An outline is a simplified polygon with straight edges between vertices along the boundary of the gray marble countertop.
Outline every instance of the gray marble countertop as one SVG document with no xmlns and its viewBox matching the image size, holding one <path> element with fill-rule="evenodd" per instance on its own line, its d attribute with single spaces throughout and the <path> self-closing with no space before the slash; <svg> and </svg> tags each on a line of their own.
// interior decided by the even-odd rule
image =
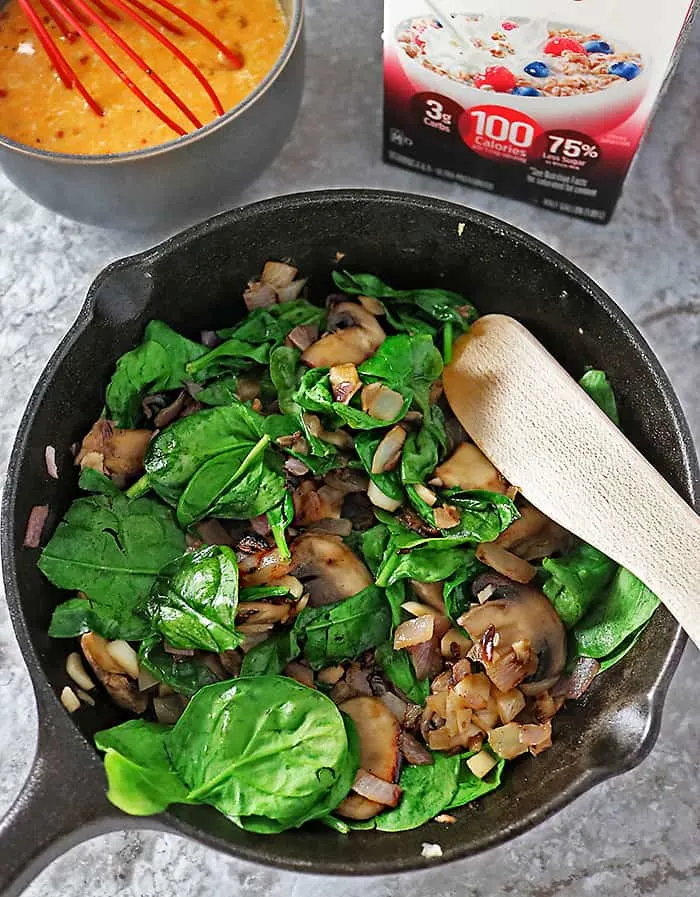
<svg viewBox="0 0 700 897">
<path fill-rule="evenodd" d="M 307 23 L 309 50 L 306 92 L 302 112 L 289 143 L 269 171 L 243 194 L 241 202 L 296 190 L 332 186 L 377 186 L 440 196 L 491 212 L 535 234 L 578 264 L 610 293 L 641 328 L 670 374 L 696 436 L 700 436 L 700 396 L 696 384 L 700 330 L 700 119 L 699 114 L 700 27 L 696 27 L 631 175 L 614 219 L 607 228 L 581 222 L 383 165 L 380 160 L 381 77 L 380 72 L 381 9 L 376 0 L 310 0 Z M 358 881 L 299 876 L 238 862 L 175 836 L 134 832 L 113 834 L 79 846 L 48 868 L 27 891 L 28 897 L 59 897 L 89 894 L 147 897 L 176 892 L 179 897 L 215 894 L 279 897 L 351 897 L 391 897 L 408 888 L 415 895 L 477 897 L 696 897 L 700 890 L 700 787 L 697 760 L 700 741 L 700 706 L 695 684 L 700 680 L 700 653 L 689 646 L 670 689 L 660 738 L 651 755 L 637 769 L 598 787 L 537 829 L 480 857 L 427 872 Z M 90 229 L 61 219 L 22 196 L 0 174 L 0 469 L 4 470 L 15 429 L 33 385 L 54 348 L 75 317 L 91 279 L 110 260 L 145 247 L 145 239 Z M 0 812 L 4 813 L 21 787 L 33 754 L 37 721 L 28 679 L 10 627 L 4 602 L 0 600 Z"/>
</svg>

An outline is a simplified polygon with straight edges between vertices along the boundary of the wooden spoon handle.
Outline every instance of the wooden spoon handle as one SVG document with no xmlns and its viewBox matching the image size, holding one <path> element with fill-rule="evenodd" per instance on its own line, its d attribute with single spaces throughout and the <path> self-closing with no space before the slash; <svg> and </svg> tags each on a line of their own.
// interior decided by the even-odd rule
<svg viewBox="0 0 700 897">
<path fill-rule="evenodd" d="M 491 314 L 476 321 L 471 330 L 456 342 L 452 361 L 443 374 L 445 392 L 452 409 L 475 443 L 532 504 L 570 531 L 626 567 L 655 592 L 696 644 L 700 646 L 700 519 L 534 337 L 512 317 Z"/>
</svg>

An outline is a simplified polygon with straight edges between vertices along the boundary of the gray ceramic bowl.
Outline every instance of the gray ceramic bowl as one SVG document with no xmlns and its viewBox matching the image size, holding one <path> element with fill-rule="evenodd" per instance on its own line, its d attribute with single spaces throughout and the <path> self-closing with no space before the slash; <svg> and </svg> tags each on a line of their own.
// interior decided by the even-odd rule
<svg viewBox="0 0 700 897">
<path fill-rule="evenodd" d="M 235 196 L 268 166 L 286 141 L 299 111 L 304 79 L 303 0 L 279 0 L 290 26 L 288 36 L 279 58 L 265 79 L 246 99 L 215 121 L 192 133 L 156 147 L 125 153 L 97 156 L 54 153 L 31 148 L 0 136 L 0 164 L 10 180 L 37 202 L 65 216 L 97 226 L 138 231 L 171 231 L 227 207 Z"/>
<path fill-rule="evenodd" d="M 338 252 L 345 253 L 341 264 L 355 271 L 371 271 L 398 287 L 441 285 L 467 294 L 482 312 L 503 312 L 521 319 L 571 373 L 579 376 L 586 363 L 606 369 L 616 390 L 624 431 L 690 504 L 697 501 L 699 476 L 692 440 L 673 390 L 648 345 L 614 302 L 584 274 L 551 249 L 502 222 L 463 207 L 431 199 L 371 191 L 328 191 L 281 197 L 234 210 L 198 226 L 141 255 L 113 263 L 93 283 L 79 317 L 42 374 L 23 418 L 10 461 L 2 511 L 3 570 L 11 617 L 36 692 L 39 718 L 38 753 L 24 789 L 0 827 L 0 895 L 15 895 L 50 858 L 94 834 L 125 827 L 154 828 L 184 834 L 204 844 L 248 860 L 313 873 L 380 874 L 436 865 L 421 855 L 422 841 L 440 843 L 444 862 L 468 856 L 511 838 L 555 813 L 597 783 L 639 763 L 655 742 L 666 691 L 686 638 L 668 612 L 660 607 L 635 647 L 614 670 L 599 677 L 581 701 L 571 703 L 555 720 L 554 746 L 539 757 L 525 757 L 510 765 L 502 787 L 473 806 L 459 808 L 454 826 L 431 822 L 416 830 L 398 833 L 359 831 L 345 837 L 319 824 L 273 836 L 245 833 L 211 808 L 178 806 L 156 818 L 125 817 L 106 801 L 103 764 L 92 742 L 93 732 L 122 720 L 124 715 L 105 698 L 69 717 L 59 702 L 69 645 L 46 635 L 52 610 L 62 596 L 37 570 L 38 551 L 21 548 L 27 519 L 33 504 L 50 505 L 47 538 L 78 490 L 69 446 L 86 432 L 104 404 L 104 390 L 118 357 L 141 341 L 145 323 L 156 317 L 195 338 L 201 328 L 223 327 L 245 314 L 241 290 L 269 258 L 291 258 L 309 280 L 313 295 L 320 298 L 333 289 L 330 275 Z M 56 481 L 45 473 L 44 448 L 54 444 L 62 476 Z"/>
</svg>

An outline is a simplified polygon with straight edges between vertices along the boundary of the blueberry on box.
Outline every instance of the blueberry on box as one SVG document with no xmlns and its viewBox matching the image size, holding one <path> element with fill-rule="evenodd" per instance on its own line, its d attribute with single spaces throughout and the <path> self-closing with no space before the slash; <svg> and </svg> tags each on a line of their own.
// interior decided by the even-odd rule
<svg viewBox="0 0 700 897">
<path fill-rule="evenodd" d="M 532 87 L 528 86 L 517 86 L 512 89 L 511 93 L 515 95 L 528 96 L 540 96 L 542 95 L 540 91 Z"/>
<path fill-rule="evenodd" d="M 635 63 L 622 61 L 611 64 L 608 70 L 610 74 L 616 75 L 629 81 L 638 76 L 641 70 L 639 65 Z"/>
<path fill-rule="evenodd" d="M 543 61 L 534 61 L 524 66 L 524 71 L 533 77 L 547 77 L 550 73 L 549 67 Z"/>
<path fill-rule="evenodd" d="M 592 40 L 583 44 L 588 53 L 595 53 L 610 54 L 614 51 L 608 42 L 600 40 Z"/>
</svg>

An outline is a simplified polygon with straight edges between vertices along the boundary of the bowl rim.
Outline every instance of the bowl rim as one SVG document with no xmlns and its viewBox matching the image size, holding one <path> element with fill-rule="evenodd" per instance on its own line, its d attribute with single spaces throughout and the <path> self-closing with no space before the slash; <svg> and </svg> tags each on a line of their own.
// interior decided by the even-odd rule
<svg viewBox="0 0 700 897">
<path fill-rule="evenodd" d="M 588 275 L 546 243 L 491 215 L 438 198 L 385 190 L 340 189 L 301 192 L 265 199 L 224 212 L 175 235 L 150 249 L 112 262 L 96 276 L 75 321 L 46 364 L 27 403 L 10 456 L 0 519 L 0 544 L 10 617 L 34 690 L 39 711 L 39 727 L 47 719 L 61 728 L 63 751 L 69 746 L 93 769 L 85 784 L 101 766 L 94 746 L 64 711 L 53 685 L 45 675 L 27 623 L 20 596 L 15 558 L 17 535 L 13 520 L 18 488 L 18 472 L 37 412 L 57 370 L 77 340 L 93 322 L 98 295 L 105 282 L 122 271 L 141 266 L 146 269 L 162 255 L 178 252 L 184 245 L 228 224 L 283 208 L 310 211 L 315 203 L 358 203 L 379 201 L 405 211 L 440 211 L 496 234 L 510 237 L 550 264 L 554 262 L 600 304 L 611 318 L 633 337 L 664 393 L 678 439 L 681 468 L 687 481 L 690 504 L 700 509 L 700 468 L 694 442 L 678 398 L 669 379 L 647 342 L 624 312 Z M 514 823 L 490 835 L 475 838 L 472 843 L 446 848 L 440 864 L 476 855 L 516 837 L 555 814 L 598 783 L 635 767 L 650 751 L 658 735 L 665 696 L 687 639 L 678 623 L 670 635 L 669 648 L 646 695 L 643 713 L 645 725 L 639 742 L 631 752 L 586 769 L 571 785 Z M 287 870 L 314 874 L 367 876 L 436 868 L 436 861 L 418 855 L 389 856 L 378 861 L 364 858 L 361 865 L 350 855 L 326 862 L 320 870 L 310 851 L 303 859 L 275 855 L 273 843 L 266 839 L 251 844 L 234 844 L 222 836 L 202 830 L 183 813 L 170 811 L 150 819 L 111 815 L 105 823 L 93 825 L 83 837 L 118 828 L 145 828 L 179 833 L 239 859 Z"/>
<path fill-rule="evenodd" d="M 303 26 L 305 0 L 290 0 L 292 11 L 289 21 L 289 28 L 285 42 L 273 66 L 258 85 L 236 105 L 200 128 L 151 147 L 115 153 L 95 154 L 66 153 L 35 148 L 11 139 L 0 133 L 0 148 L 4 148 L 20 155 L 56 162 L 60 164 L 98 166 L 135 162 L 156 157 L 160 155 L 197 142 L 225 126 L 230 122 L 242 115 L 269 91 L 286 67 L 301 37 Z"/>
</svg>

